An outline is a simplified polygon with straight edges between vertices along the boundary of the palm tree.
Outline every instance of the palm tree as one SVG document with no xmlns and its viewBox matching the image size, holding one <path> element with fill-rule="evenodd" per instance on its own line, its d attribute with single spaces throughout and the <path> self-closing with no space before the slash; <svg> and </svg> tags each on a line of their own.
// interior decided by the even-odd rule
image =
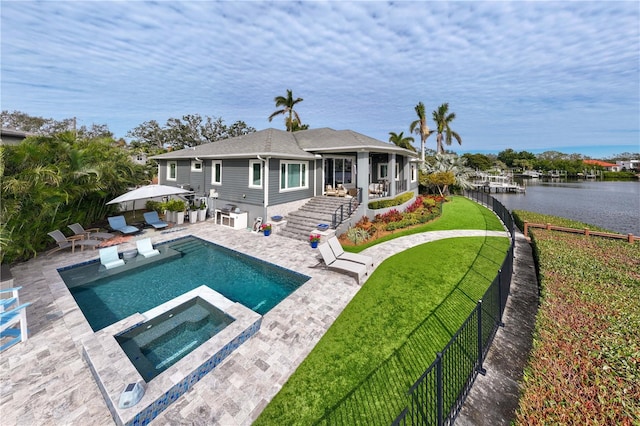
<svg viewBox="0 0 640 426">
<path fill-rule="evenodd" d="M 415 141 L 413 137 L 407 136 L 409 137 L 404 137 L 403 132 L 397 134 L 394 132 L 389 132 L 390 137 L 389 138 L 389 142 L 393 143 L 397 146 L 411 151 L 416 152 L 415 147 L 411 144 Z"/>
<path fill-rule="evenodd" d="M 285 124 L 288 132 L 294 130 L 293 122 L 297 122 L 298 126 L 301 126 L 301 121 L 297 113 L 294 109 L 294 105 L 304 100 L 300 98 L 293 99 L 292 90 L 287 89 L 287 97 L 279 96 L 275 97 L 274 99 L 276 107 L 284 107 L 281 109 L 277 110 L 268 117 L 270 123 L 274 117 L 281 114 L 286 115 L 288 114 L 288 116 L 285 120 Z"/>
<path fill-rule="evenodd" d="M 410 124 L 410 132 L 420 135 L 421 139 L 421 160 L 424 164 L 425 158 L 425 150 L 426 140 L 433 132 L 428 127 L 426 120 L 425 105 L 420 101 L 417 106 L 416 104 L 415 110 L 418 116 L 418 120 L 416 120 Z"/>
<path fill-rule="evenodd" d="M 443 141 L 443 132 L 444 134 L 444 142 L 450 146 L 454 137 L 461 146 L 461 136 L 450 128 L 450 124 L 455 118 L 455 113 L 449 113 L 448 108 L 448 103 L 444 103 L 435 111 L 433 111 L 433 119 L 437 127 L 437 153 L 444 154 Z"/>
</svg>

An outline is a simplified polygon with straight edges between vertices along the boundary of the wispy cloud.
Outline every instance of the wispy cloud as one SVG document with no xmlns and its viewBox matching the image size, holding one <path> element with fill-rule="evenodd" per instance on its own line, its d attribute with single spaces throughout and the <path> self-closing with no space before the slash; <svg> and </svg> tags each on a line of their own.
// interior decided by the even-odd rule
<svg viewBox="0 0 640 426">
<path fill-rule="evenodd" d="M 390 132 L 408 131 L 416 103 L 422 100 L 430 111 L 446 101 L 457 116 L 453 126 L 463 137 L 462 150 L 530 149 L 611 144 L 638 146 L 640 124 L 639 13 L 636 2 L 185 2 L 82 2 L 72 1 L 38 2 L 2 2 L 2 108 L 55 118 L 77 116 L 82 123 L 106 123 L 119 137 L 145 120 L 163 120 L 192 112 L 224 118 L 228 123 L 240 119 L 257 128 L 282 127 L 282 123 L 266 121 L 275 108 L 273 98 L 289 89 L 304 100 L 298 109 L 302 119 L 312 127 L 349 128 L 386 141 Z"/>
</svg>

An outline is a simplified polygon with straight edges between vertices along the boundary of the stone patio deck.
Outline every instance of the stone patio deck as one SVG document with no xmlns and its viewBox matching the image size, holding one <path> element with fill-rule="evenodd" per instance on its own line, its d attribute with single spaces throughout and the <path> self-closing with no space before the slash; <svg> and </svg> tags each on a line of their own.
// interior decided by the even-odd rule
<svg viewBox="0 0 640 426">
<path fill-rule="evenodd" d="M 153 424 L 201 424 L 246 425 L 251 423 L 278 391 L 361 287 L 351 277 L 327 270 L 320 265 L 317 252 L 306 243 L 272 234 L 269 238 L 246 230 L 233 230 L 207 222 L 173 228 L 170 233 L 150 230 L 119 246 L 120 252 L 135 248 L 135 239 L 151 237 L 154 244 L 188 235 L 196 236 L 309 276 L 308 281 L 264 316 L 260 331 L 241 346 L 154 420 Z M 30 339 L 0 354 L 0 416 L 3 425 L 60 425 L 64 424 L 105 425 L 114 422 L 87 364 L 82 357 L 82 338 L 92 331 L 57 272 L 58 268 L 97 258 L 99 253 L 90 249 L 72 254 L 68 249 L 49 256 L 41 254 L 36 258 L 11 268 L 15 286 L 23 286 L 20 294 L 21 302 L 31 302 L 28 312 Z M 492 235 L 507 236 L 505 232 L 465 231 L 443 231 L 408 236 L 369 248 L 365 253 L 374 257 L 376 267 L 389 256 L 412 246 L 442 238 Z"/>
</svg>

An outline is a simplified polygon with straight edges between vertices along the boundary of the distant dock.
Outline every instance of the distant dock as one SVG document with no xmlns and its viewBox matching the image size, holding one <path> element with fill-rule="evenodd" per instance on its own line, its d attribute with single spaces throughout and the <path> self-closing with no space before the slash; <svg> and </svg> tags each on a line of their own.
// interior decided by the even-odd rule
<svg viewBox="0 0 640 426">
<path fill-rule="evenodd" d="M 482 191 L 490 193 L 492 192 L 497 193 L 525 193 L 525 187 L 513 182 L 511 175 L 483 175 L 480 180 L 476 181 L 474 185 L 476 189 Z"/>
</svg>

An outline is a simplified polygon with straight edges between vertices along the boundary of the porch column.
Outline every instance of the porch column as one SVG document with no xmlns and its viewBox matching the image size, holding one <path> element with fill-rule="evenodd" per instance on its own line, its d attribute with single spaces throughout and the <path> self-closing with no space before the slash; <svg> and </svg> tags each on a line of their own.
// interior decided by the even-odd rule
<svg viewBox="0 0 640 426">
<path fill-rule="evenodd" d="M 389 168 L 388 172 L 389 184 L 389 196 L 393 198 L 396 196 L 396 154 L 392 152 L 389 156 Z"/>
<path fill-rule="evenodd" d="M 368 188 L 370 180 L 369 171 L 369 152 L 357 151 L 356 170 L 356 184 L 357 188 L 361 188 L 362 199 L 362 203 L 366 206 L 368 204 L 369 196 Z"/>
</svg>

